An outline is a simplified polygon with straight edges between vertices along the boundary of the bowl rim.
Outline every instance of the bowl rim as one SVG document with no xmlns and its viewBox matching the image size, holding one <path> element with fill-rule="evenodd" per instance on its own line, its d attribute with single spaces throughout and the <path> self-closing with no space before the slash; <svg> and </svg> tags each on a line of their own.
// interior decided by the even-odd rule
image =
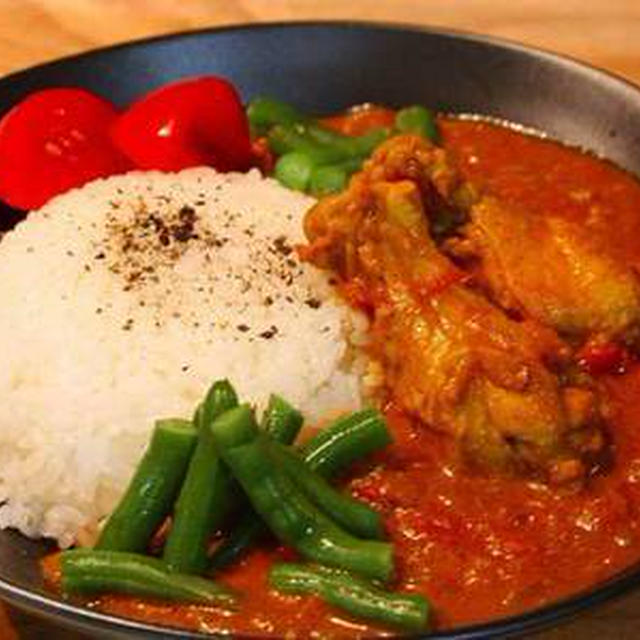
<svg viewBox="0 0 640 640">
<path fill-rule="evenodd" d="M 447 27 L 424 25 L 400 21 L 341 19 L 294 19 L 246 23 L 235 23 L 174 31 L 127 40 L 108 45 L 94 47 L 14 70 L 0 76 L 0 82 L 5 82 L 60 63 L 72 62 L 99 54 L 112 52 L 133 47 L 217 33 L 296 28 L 316 28 L 361 29 L 403 33 L 429 34 L 481 44 L 486 44 L 553 62 L 596 78 L 605 79 L 640 99 L 640 80 L 636 83 L 632 80 L 618 73 L 579 59 L 574 55 L 557 52 L 549 48 L 529 45 L 507 37 L 478 33 L 470 30 Z"/>
<path fill-rule="evenodd" d="M 430 35 L 488 45 L 543 60 L 568 68 L 598 82 L 617 86 L 640 105 L 640 85 L 628 78 L 575 57 L 500 36 L 482 34 L 467 30 L 394 21 L 347 20 L 333 19 L 307 19 L 269 21 L 254 23 L 237 23 L 171 32 L 128 40 L 105 46 L 95 47 L 15 70 L 0 76 L 0 92 L 4 84 L 63 63 L 71 63 L 100 54 L 141 46 L 221 33 L 266 31 L 275 29 L 326 28 L 381 31 Z M 623 595 L 640 585 L 640 563 L 624 569 L 603 582 L 563 598 L 519 614 L 484 622 L 464 625 L 447 630 L 394 636 L 398 638 L 454 640 L 478 640 L 491 638 L 520 636 L 564 621 L 584 611 Z M 208 633 L 146 623 L 105 613 L 24 588 L 11 581 L 0 578 L 0 599 L 27 612 L 72 626 L 83 631 L 122 634 L 139 633 L 138 637 L 161 638 L 189 638 L 205 640 L 214 637 L 261 640 L 266 636 L 256 635 Z"/>
</svg>

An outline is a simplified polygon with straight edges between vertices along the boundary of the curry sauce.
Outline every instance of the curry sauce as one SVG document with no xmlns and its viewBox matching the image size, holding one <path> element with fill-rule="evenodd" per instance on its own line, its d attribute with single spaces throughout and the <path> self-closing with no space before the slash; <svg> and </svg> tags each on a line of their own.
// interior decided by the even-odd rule
<svg viewBox="0 0 640 640">
<path fill-rule="evenodd" d="M 391 403 L 385 409 L 395 442 L 365 467 L 357 469 L 346 483 L 355 496 L 368 502 L 384 513 L 388 534 L 396 549 L 399 589 L 424 593 L 432 602 L 436 628 L 446 628 L 503 617 L 535 608 L 588 588 L 640 560 L 640 403 L 640 367 L 629 361 L 623 374 L 601 376 L 606 404 L 603 408 L 614 459 L 611 469 L 588 478 L 584 486 L 552 486 L 502 474 L 475 474 L 461 464 L 449 437 L 423 427 Z M 464 177 L 496 197 L 524 209 L 530 216 L 554 215 L 576 221 L 610 246 L 611 252 L 632 266 L 640 268 L 640 184 L 631 176 L 607 162 L 546 139 L 525 135 L 513 129 L 480 121 L 440 118 L 444 146 L 450 151 Z M 230 630 L 238 633 L 335 637 L 390 633 L 344 617 L 312 597 L 282 596 L 269 589 L 266 573 L 273 560 L 292 559 L 292 551 L 282 548 L 255 549 L 246 559 L 219 577 L 244 595 L 239 611 L 232 613 L 196 606 L 180 606 L 146 602 L 122 596 L 103 596 L 94 603 L 102 611 L 152 622 L 206 631 Z M 44 566 L 50 579 L 55 580 L 55 561 Z M 383 122 L 385 115 L 377 112 L 375 122 Z"/>
</svg>

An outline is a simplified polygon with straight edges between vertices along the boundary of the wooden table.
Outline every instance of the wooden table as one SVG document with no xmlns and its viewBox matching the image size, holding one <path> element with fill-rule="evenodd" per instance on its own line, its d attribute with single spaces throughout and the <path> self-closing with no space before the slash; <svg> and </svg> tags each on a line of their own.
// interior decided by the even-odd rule
<svg viewBox="0 0 640 640">
<path fill-rule="evenodd" d="M 640 0 L 451 0 L 256 0 L 0 0 L 0 75 L 36 63 L 96 47 L 149 35 L 209 26 L 256 21 L 307 19 L 362 19 L 414 23 L 462 29 L 502 36 L 576 57 L 624 76 L 640 85 Z M 633 640 L 640 637 L 640 592 L 601 608 L 558 629 L 538 635 L 539 640 Z M 50 640 L 80 640 L 80 636 L 51 628 L 14 611 L 8 611 L 0 605 L 0 639 L 5 640 L 34 640 L 46 637 Z"/>
</svg>

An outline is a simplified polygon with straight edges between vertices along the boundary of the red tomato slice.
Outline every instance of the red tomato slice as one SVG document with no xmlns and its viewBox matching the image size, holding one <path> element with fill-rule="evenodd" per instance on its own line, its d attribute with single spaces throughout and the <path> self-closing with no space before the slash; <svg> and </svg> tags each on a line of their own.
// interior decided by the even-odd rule
<svg viewBox="0 0 640 640">
<path fill-rule="evenodd" d="M 221 171 L 244 170 L 249 167 L 251 160 L 251 148 L 248 122 L 237 92 L 228 81 L 213 75 L 183 80 L 162 87 L 144 96 L 123 113 L 113 126 L 112 135 L 115 145 L 140 168 L 173 171 L 200 165 L 210 165 Z"/>
<path fill-rule="evenodd" d="M 115 107 L 105 100 L 83 89 L 71 88 L 52 88 L 33 93 L 12 108 L 0 121 L 0 197 L 12 206 L 22 209 L 38 208 L 52 197 L 98 177 L 107 176 L 127 170 L 131 165 L 113 146 L 109 137 L 109 128 L 118 115 Z"/>
</svg>

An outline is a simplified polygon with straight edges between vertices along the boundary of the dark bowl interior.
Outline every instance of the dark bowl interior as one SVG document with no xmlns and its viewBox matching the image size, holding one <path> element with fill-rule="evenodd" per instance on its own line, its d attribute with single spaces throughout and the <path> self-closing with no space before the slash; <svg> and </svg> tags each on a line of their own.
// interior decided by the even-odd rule
<svg viewBox="0 0 640 640">
<path fill-rule="evenodd" d="M 145 91 L 181 76 L 211 73 L 225 75 L 237 85 L 244 98 L 265 93 L 290 101 L 309 112 L 334 112 L 347 106 L 368 101 L 392 105 L 423 103 L 439 111 L 485 114 L 534 127 L 564 142 L 591 150 L 640 175 L 640 90 L 614 77 L 562 57 L 483 37 L 435 30 L 353 23 L 294 23 L 226 28 L 176 35 L 96 51 L 33 68 L 0 80 L 0 113 L 32 90 L 53 85 L 76 85 L 89 88 L 123 106 Z M 168 630 L 116 619 L 58 600 L 44 589 L 36 562 L 50 548 L 44 543 L 31 541 L 11 531 L 0 532 L 0 596 L 25 609 L 88 632 L 91 636 L 132 637 L 211 637 Z M 625 591 L 640 582 L 640 563 L 598 587 L 525 615 L 431 636 L 441 638 L 490 638 L 518 634 L 550 624 Z M 5 208 L 0 214 L 5 229 L 13 224 L 20 215 Z"/>
</svg>

